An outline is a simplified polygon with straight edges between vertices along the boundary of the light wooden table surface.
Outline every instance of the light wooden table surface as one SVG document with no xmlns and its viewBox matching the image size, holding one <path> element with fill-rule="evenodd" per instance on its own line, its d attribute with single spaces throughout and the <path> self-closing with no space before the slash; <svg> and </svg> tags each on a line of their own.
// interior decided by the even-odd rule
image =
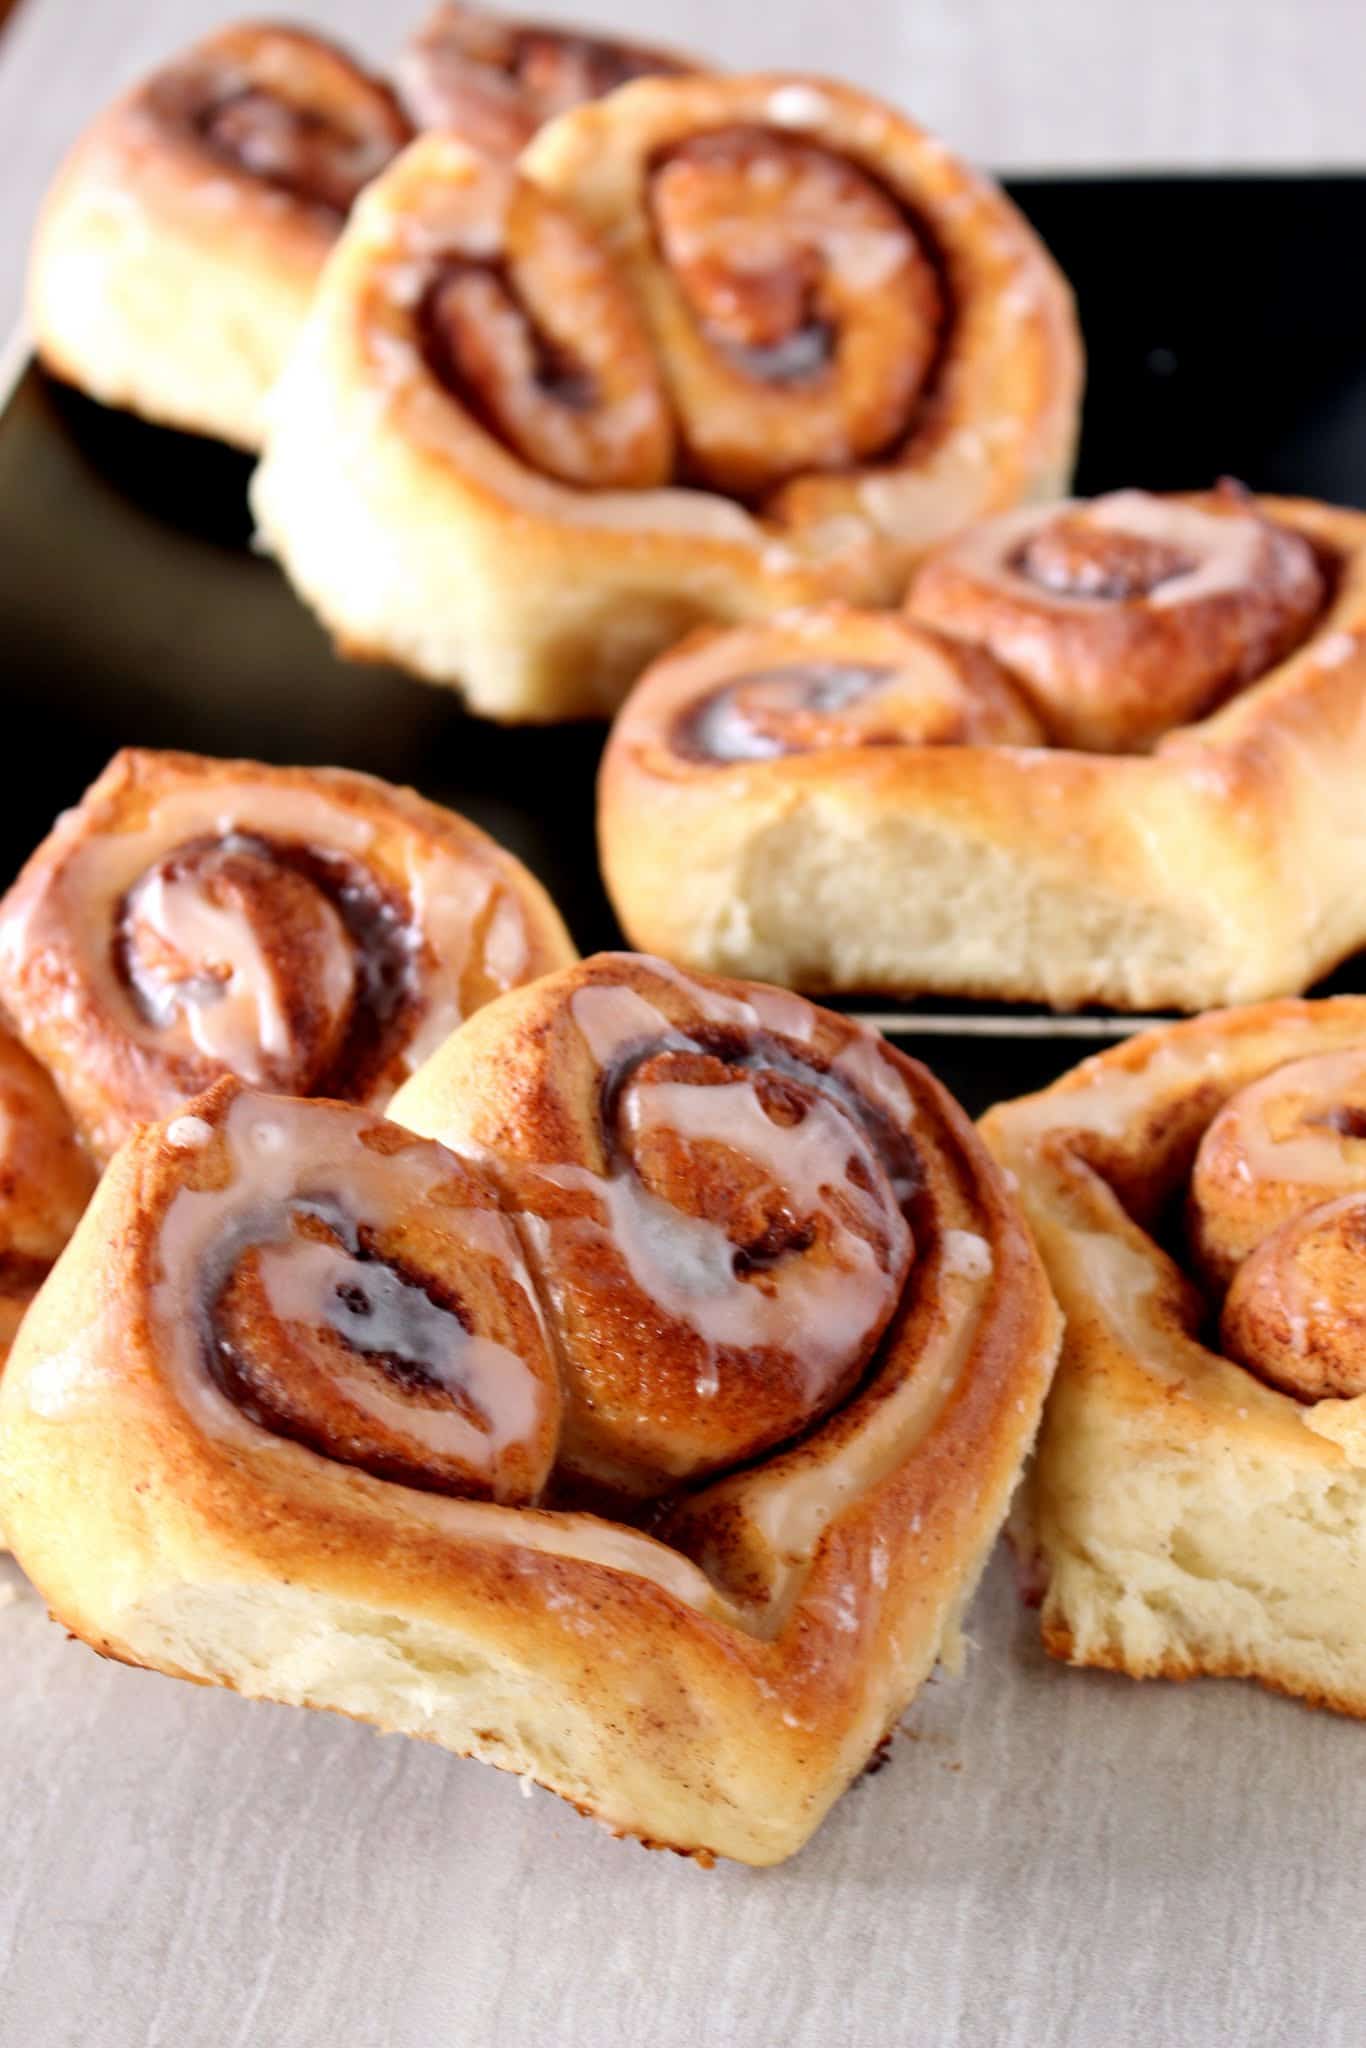
<svg viewBox="0 0 1366 2048">
<path fill-rule="evenodd" d="M 686 2048 L 1283 2048 L 1359 2048 L 1366 2033 L 1364 1730 L 1233 1685 L 1143 1688 L 1046 1666 L 999 1559 L 975 1616 L 968 1676 L 929 1688 L 886 1770 L 851 1793 L 809 1851 L 778 1872 L 704 1871 L 612 1841 L 544 1794 L 422 1746 L 99 1663 L 49 1623 L 13 1566 L 0 1565 L 0 2048 Z M 744 62 L 836 67 L 898 95 L 958 144 L 1001 166 L 1359 162 L 1366 6 L 1352 4 L 1096 5 L 1093 0 L 825 0 L 765 9 L 713 0 L 681 9 L 603 0 L 600 17 Z M 214 0 L 27 0 L 0 42 L 0 315 L 13 314 L 28 218 L 56 157 L 81 120 L 125 78 L 218 15 Z M 382 53 L 402 8 L 348 0 L 301 9 Z"/>
</svg>

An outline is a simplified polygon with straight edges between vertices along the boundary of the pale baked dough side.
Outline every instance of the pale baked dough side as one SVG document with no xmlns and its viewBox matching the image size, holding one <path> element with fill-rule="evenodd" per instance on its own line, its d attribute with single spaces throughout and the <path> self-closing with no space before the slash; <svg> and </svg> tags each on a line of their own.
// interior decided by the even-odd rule
<svg viewBox="0 0 1366 2048">
<path fill-rule="evenodd" d="M 959 1619 L 1001 1522 L 1035 1430 L 1058 1347 L 1058 1315 L 1017 1210 L 966 1122 L 926 1079 L 917 1090 L 917 1128 L 940 1163 L 944 1219 L 968 1217 L 988 1254 L 910 1293 L 907 1330 L 887 1339 L 892 1376 L 913 1375 L 922 1330 L 960 1336 L 957 1378 L 926 1383 L 923 1407 L 863 1492 L 832 1494 L 823 1533 L 794 1571 L 790 1607 L 775 1632 L 735 1605 L 681 1552 L 596 1517 L 512 1509 L 413 1491 L 259 1430 L 199 1385 L 174 1386 L 152 1340 L 151 1308 L 164 1271 L 156 1205 L 177 1162 L 172 1137 L 152 1126 L 122 1150 L 28 1320 L 0 1389 L 0 1510 L 22 1563 L 64 1624 L 104 1654 L 277 1701 L 331 1708 L 533 1777 L 620 1832 L 689 1852 L 766 1865 L 796 1851 L 865 1762 L 936 1661 L 957 1656 Z M 832 1449 L 877 1426 L 883 1409 L 876 1380 L 832 1424 L 759 1470 L 766 1485 L 827 1492 Z M 742 1499 L 751 1474 L 720 1482 Z"/>
<path fill-rule="evenodd" d="M 1366 517 L 1300 501 L 1260 500 L 1261 509 L 1337 553 L 1342 568 L 1330 608 L 1302 649 L 1212 717 L 1170 735 L 1152 755 L 1088 755 L 1068 749 L 970 746 L 843 748 L 720 767 L 679 758 L 669 738 L 675 700 L 648 682 L 626 710 L 611 741 L 600 781 L 599 834 L 608 888 L 632 942 L 701 970 L 754 975 L 815 991 L 930 992 L 1041 1001 L 1063 1008 L 1093 1001 L 1136 1010 L 1252 1001 L 1301 990 L 1366 940 L 1366 838 L 1359 793 L 1366 770 Z"/>
<path fill-rule="evenodd" d="M 221 439 L 249 450 L 259 447 L 264 426 L 263 404 L 295 341 L 332 233 L 305 208 L 263 185 L 255 192 L 227 169 L 218 175 L 174 143 L 144 136 L 123 104 L 111 110 L 70 155 L 44 205 L 36 231 L 28 282 L 28 318 L 41 358 L 50 369 L 106 404 L 128 408 L 154 421 Z"/>
<path fill-rule="evenodd" d="M 1011 1530 L 1025 1580 L 1040 1601 L 1044 1645 L 1060 1660 L 1148 1677 L 1242 1676 L 1348 1714 L 1366 1715 L 1366 1438 L 1351 1402 L 1300 1403 L 1198 1342 L 1180 1305 L 1184 1279 L 1123 1209 L 1095 1163 L 1139 1178 L 1170 1147 L 1184 1157 L 1222 1100 L 1277 1062 L 1359 1041 L 1366 1032 L 1366 1000 L 1346 998 L 1330 1002 L 1269 1004 L 1193 1020 L 1092 1060 L 1043 1094 L 1000 1106 L 983 1119 L 983 1136 L 1013 1173 L 1066 1318 L 1063 1354 L 1034 1457 L 1012 1513 Z"/>
</svg>

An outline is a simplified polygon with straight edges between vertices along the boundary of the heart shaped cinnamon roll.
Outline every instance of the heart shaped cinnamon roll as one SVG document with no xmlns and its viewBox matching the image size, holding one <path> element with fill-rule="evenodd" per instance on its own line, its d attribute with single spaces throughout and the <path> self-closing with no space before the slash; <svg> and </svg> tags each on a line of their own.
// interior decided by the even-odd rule
<svg viewBox="0 0 1366 2048">
<path fill-rule="evenodd" d="M 388 1122 L 359 1107 L 267 1095 L 229 1078 L 124 1146 L 27 1319 L 0 1394 L 0 1508 L 21 1561 L 71 1630 L 123 1659 L 276 1699 L 334 1707 L 535 1777 L 615 1829 L 697 1855 L 769 1864 L 797 1849 L 894 1722 L 954 1632 L 1029 1445 L 1058 1345 L 1057 1313 L 1012 1198 L 966 1120 L 928 1074 L 862 1028 L 776 989 L 684 976 L 655 960 L 609 954 L 511 991 L 475 1013 L 398 1093 Z"/>
</svg>

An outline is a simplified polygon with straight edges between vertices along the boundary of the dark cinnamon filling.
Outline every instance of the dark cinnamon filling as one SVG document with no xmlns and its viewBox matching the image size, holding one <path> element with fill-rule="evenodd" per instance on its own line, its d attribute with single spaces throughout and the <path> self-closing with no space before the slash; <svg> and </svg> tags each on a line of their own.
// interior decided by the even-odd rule
<svg viewBox="0 0 1366 2048">
<path fill-rule="evenodd" d="M 890 665 L 828 662 L 787 664 L 738 676 L 687 708 L 675 724 L 670 740 L 675 752 L 695 760 L 720 762 L 772 758 L 801 752 L 828 743 L 823 735 L 804 738 L 800 720 L 836 715 L 858 703 L 894 679 L 896 671 Z"/>
<path fill-rule="evenodd" d="M 1063 596 L 1122 601 L 1144 598 L 1165 584 L 1190 573 L 1199 565 L 1187 551 L 1155 538 L 1098 526 L 1083 514 L 1064 515 L 1048 523 L 1018 548 L 1009 560 L 1011 569 L 1052 593 Z"/>
<path fill-rule="evenodd" d="M 814 381 L 827 372 L 834 357 L 837 338 L 834 327 L 828 322 L 808 314 L 803 323 L 771 343 L 747 343 L 728 341 L 722 336 L 716 337 L 730 359 L 742 373 L 763 383 L 797 386 Z"/>
<path fill-rule="evenodd" d="M 259 88 L 248 87 L 210 106 L 201 117 L 198 131 L 206 145 L 225 160 L 271 186 L 344 218 L 359 192 L 393 151 L 373 136 L 361 136 L 341 128 L 315 109 L 291 103 Z"/>
<path fill-rule="evenodd" d="M 538 108 L 556 112 L 603 96 L 620 86 L 647 75 L 681 75 L 688 67 L 675 59 L 636 45 L 579 33 L 530 28 L 513 32 L 505 69 L 521 84 Z"/>
<path fill-rule="evenodd" d="M 1345 1105 L 1334 1109 L 1322 1117 L 1309 1120 L 1320 1127 L 1329 1129 L 1342 1136 L 1357 1140 L 1366 1138 L 1366 1108 L 1350 1105 Z"/>
<path fill-rule="evenodd" d="M 418 312 L 419 341 L 430 372 L 492 436 L 566 482 L 580 483 L 582 478 L 557 469 L 545 449 L 532 449 L 503 394 L 520 370 L 501 353 L 496 332 L 499 317 L 514 320 L 527 350 L 529 371 L 537 393 L 552 404 L 579 415 L 592 411 L 602 399 L 598 380 L 582 360 L 546 333 L 528 306 L 505 264 L 448 258 L 427 289 Z"/>
<path fill-rule="evenodd" d="M 864 1136 L 881 1165 L 899 1205 L 905 1210 L 924 1186 L 923 1168 L 909 1133 L 894 1126 L 880 1109 L 809 1047 L 801 1047 L 765 1032 L 749 1033 L 736 1026 L 707 1022 L 623 1048 L 602 1072 L 599 1083 L 599 1121 L 610 1166 L 619 1166 L 627 1157 L 620 1133 L 621 1097 L 648 1064 L 667 1060 L 670 1080 L 696 1078 L 701 1086 L 714 1077 L 717 1065 L 729 1074 L 751 1074 L 762 1105 L 774 1123 L 794 1125 L 805 1117 L 809 1096 L 816 1093 L 835 1105 Z M 801 1249 L 794 1234 L 782 1249 Z"/>
<path fill-rule="evenodd" d="M 722 360 L 758 385 L 793 394 L 827 389 L 844 349 L 846 324 L 855 319 L 891 325 L 899 338 L 895 348 L 865 357 L 859 384 L 864 409 L 845 457 L 827 450 L 791 461 L 768 449 L 768 473 L 752 482 L 722 475 L 712 483 L 735 497 L 754 498 L 795 474 L 866 466 L 902 452 L 912 439 L 933 431 L 936 397 L 953 330 L 953 298 L 946 261 L 927 224 L 863 162 L 789 131 L 739 124 L 701 133 L 661 150 L 648 166 L 648 198 L 658 260 L 673 273 L 699 333 Z M 693 447 L 685 477 L 707 483 L 716 452 Z M 876 254 L 865 272 L 843 267 L 854 238 Z M 742 252 L 739 239 L 748 219 L 760 230 L 753 246 Z M 820 188 L 829 212 L 828 231 L 813 194 Z"/>
<path fill-rule="evenodd" d="M 404 1429 L 405 1414 L 420 1428 L 424 1415 L 457 1412 L 480 1429 L 489 1422 L 449 1367 L 452 1344 L 474 1333 L 470 1315 L 455 1294 L 378 1248 L 373 1233 L 330 1194 L 316 1193 L 245 1215 L 221 1240 L 203 1273 L 199 1298 L 201 1342 L 208 1376 L 241 1413 L 257 1426 L 381 1478 L 433 1491 L 465 1492 L 463 1474 L 444 1472 L 439 1452 L 425 1459 L 420 1437 Z M 320 1290 L 308 1320 L 280 1319 L 252 1269 L 259 1253 L 301 1251 L 310 1246 L 336 1251 L 338 1272 Z M 337 1345 L 383 1386 L 383 1413 L 358 1410 L 337 1390 Z"/>
<path fill-rule="evenodd" d="M 224 980 L 204 962 L 199 973 L 152 975 L 139 922 L 140 893 L 154 880 L 198 888 L 234 866 L 246 870 L 237 900 L 249 922 L 258 911 L 262 943 L 287 941 L 289 927 L 276 925 L 274 905 L 260 900 L 261 877 L 276 872 L 306 899 L 311 891 L 320 909 L 335 914 L 353 958 L 354 987 L 342 1028 L 329 1042 L 320 1069 L 300 1078 L 296 1092 L 328 1096 L 365 1095 L 407 1038 L 421 995 L 419 973 L 422 937 L 412 923 L 410 905 L 396 892 L 385 888 L 366 867 L 337 851 L 248 833 L 230 833 L 219 839 L 207 835 L 181 844 L 133 884 L 118 906 L 111 942 L 112 968 L 142 1018 L 164 1030 L 186 1009 L 223 1000 Z M 283 984 L 309 963 L 297 957 L 276 962 Z M 306 1010 L 312 991 L 300 990 L 301 1007 Z"/>
</svg>

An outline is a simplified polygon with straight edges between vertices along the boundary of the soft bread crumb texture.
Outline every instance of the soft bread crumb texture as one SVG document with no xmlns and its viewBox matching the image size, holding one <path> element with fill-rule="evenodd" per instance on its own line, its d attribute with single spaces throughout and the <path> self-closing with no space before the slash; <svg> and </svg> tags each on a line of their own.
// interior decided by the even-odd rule
<svg viewBox="0 0 1366 2048">
<path fill-rule="evenodd" d="M 29 282 L 29 319 L 40 354 L 48 367 L 107 405 L 129 408 L 148 419 L 255 450 L 263 438 L 265 398 L 290 353 L 308 305 L 315 268 L 249 244 L 238 250 L 217 220 L 211 258 L 206 261 L 202 224 L 187 229 L 172 216 L 149 217 L 133 195 L 123 197 L 98 183 L 98 161 L 92 163 L 89 182 L 79 155 L 53 190 L 40 225 Z"/>
<path fill-rule="evenodd" d="M 1094 1057 L 1041 1093 L 993 1108 L 982 1125 L 989 1144 L 1017 1175 L 1029 1217 L 1067 1319 L 1062 1359 L 1010 1529 L 1027 1590 L 1040 1600 L 1044 1646 L 1059 1659 L 1145 1677 L 1238 1676 L 1357 1717 L 1366 1716 L 1366 1467 L 1357 1400 L 1300 1401 L 1212 1347 L 1209 1309 L 1176 1256 L 1181 1246 L 1166 1228 L 1191 1201 L 1191 1158 L 1219 1115 L 1282 1067 L 1355 1049 L 1366 1029 L 1366 1001 L 1341 997 L 1245 1007 L 1163 1027 Z M 1259 1130 L 1269 1187 L 1294 1164 Z"/>
<path fill-rule="evenodd" d="M 615 1827 L 628 1826 L 630 1817 L 603 1807 L 603 1786 L 613 1779 L 613 1730 L 556 1689 L 556 1714 L 547 1716 L 545 1689 L 535 1673 L 430 1620 L 388 1612 L 301 1586 L 206 1584 L 176 1586 L 126 1612 L 119 1623 L 119 1648 L 156 1667 L 229 1687 L 245 1696 L 291 1705 L 326 1708 L 370 1723 L 380 1730 L 418 1737 L 536 1781 Z M 686 1798 L 682 1796 L 676 1816 L 680 1840 L 687 1845 Z M 656 1778 L 651 1787 L 656 1819 L 662 1789 Z M 705 1775 L 705 1750 L 696 1758 Z"/>
<path fill-rule="evenodd" d="M 691 963 L 724 973 L 746 973 L 804 988 L 926 988 L 1069 1005 L 1094 999 L 1134 1008 L 1185 1004 L 1192 991 L 1192 961 L 1202 978 L 1233 988 L 1262 980 L 1262 966 L 1242 935 L 1221 922 L 1216 903 L 1194 900 L 1149 901 L 1108 892 L 1079 869 L 1072 877 L 1052 876 L 1008 846 L 974 838 L 958 829 L 905 815 L 868 819 L 811 799 L 751 839 L 737 863 L 734 892 L 684 948 Z M 681 874 L 675 899 L 680 929 L 687 923 L 689 878 Z"/>
<path fill-rule="evenodd" d="M 1115 1419 L 1097 1412 L 1081 1423 L 1075 1412 L 1068 1431 L 1049 1425 L 1042 1461 L 1035 1466 L 1022 1497 L 1021 1519 L 1044 1560 L 1048 1578 L 1041 1622 L 1049 1649 L 1075 1663 L 1121 1669 L 1135 1676 L 1183 1677 L 1201 1673 L 1256 1677 L 1281 1689 L 1361 1716 L 1366 1706 L 1366 1473 L 1317 1465 L 1295 1470 L 1283 1461 L 1202 1442 L 1188 1450 L 1148 1443 L 1138 1449 Z"/>
<path fill-rule="evenodd" d="M 173 1585 L 124 1609 L 113 1632 L 93 1645 L 108 1655 L 275 1703 L 334 1711 L 389 1733 L 407 1734 L 538 1783 L 617 1833 L 709 1862 L 719 1852 L 761 1867 L 789 1856 L 865 1762 L 870 1742 L 856 1742 L 835 1783 L 813 1787 L 808 1810 L 757 1812 L 748 1779 L 725 1783 L 727 1746 L 709 1744 L 705 1725 L 692 1728 L 692 1740 L 640 1746 L 641 1734 L 695 1714 L 662 1672 L 637 1671 L 623 1727 L 536 1670 L 430 1619 L 390 1612 L 304 1586 L 223 1582 Z M 964 1584 L 942 1613 L 938 1638 L 924 1642 L 903 1689 L 910 1696 L 939 1661 L 949 1675 L 961 1675 L 965 1657 L 961 1623 L 992 1548 L 993 1534 L 970 1563 Z"/>
</svg>

